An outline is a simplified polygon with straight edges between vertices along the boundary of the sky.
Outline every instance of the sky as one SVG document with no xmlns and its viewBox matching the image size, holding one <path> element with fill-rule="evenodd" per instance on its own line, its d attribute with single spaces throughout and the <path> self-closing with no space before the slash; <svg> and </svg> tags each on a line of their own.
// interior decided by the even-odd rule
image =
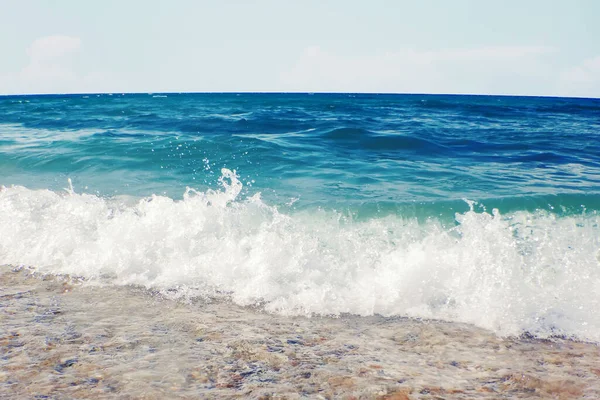
<svg viewBox="0 0 600 400">
<path fill-rule="evenodd" d="M 600 97 L 600 0 L 501 0 L 362 0 L 245 0 L 143 0 L 3 0 L 0 15 L 0 94 L 134 92 L 339 92 L 506 94 L 548 96 Z"/>
</svg>

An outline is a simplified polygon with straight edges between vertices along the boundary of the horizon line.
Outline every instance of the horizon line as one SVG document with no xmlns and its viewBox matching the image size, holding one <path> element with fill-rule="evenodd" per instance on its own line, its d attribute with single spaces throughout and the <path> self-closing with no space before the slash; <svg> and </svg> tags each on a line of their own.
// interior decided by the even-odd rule
<svg viewBox="0 0 600 400">
<path fill-rule="evenodd" d="M 103 92 L 81 92 L 49 93 L 27 93 L 5 94 L 0 93 L 0 97 L 16 97 L 39 96 L 74 96 L 97 95 L 170 95 L 203 94 L 277 94 L 282 95 L 298 94 L 313 95 L 317 94 L 322 95 L 395 95 L 420 96 L 469 96 L 492 97 L 516 97 L 539 98 L 556 98 L 575 99 L 600 100 L 600 97 L 545 95 L 523 94 L 496 94 L 474 93 L 435 93 L 413 92 L 373 92 L 311 91 L 151 91 L 147 92 L 125 91 L 107 91 Z"/>
</svg>

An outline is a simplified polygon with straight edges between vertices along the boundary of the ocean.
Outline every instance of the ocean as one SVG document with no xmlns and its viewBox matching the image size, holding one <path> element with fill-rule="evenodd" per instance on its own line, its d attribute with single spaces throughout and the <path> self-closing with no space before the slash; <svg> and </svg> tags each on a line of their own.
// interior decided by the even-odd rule
<svg viewBox="0 0 600 400">
<path fill-rule="evenodd" d="M 548 98 L 497 96 L 346 94 L 263 94 L 255 93 L 187 94 L 170 93 L 0 96 L 0 257 L 5 295 L 18 302 L 18 293 L 40 292 L 50 282 L 75 285 L 78 296 L 105 296 L 152 304 L 160 297 L 163 316 L 172 308 L 219 304 L 239 319 L 285 321 L 294 324 L 362 324 L 430 321 L 477 330 L 500 340 L 560 340 L 570 344 L 590 342 L 597 358 L 600 335 L 600 143 L 600 99 Z M 121 318 L 114 304 L 101 312 L 107 320 Z M 6 317 L 0 325 L 25 326 Z M 213 378 L 202 383 L 223 390 Z M 55 301 L 65 293 L 62 289 L 53 294 Z M 527 389 L 518 379 L 513 388 Z"/>
</svg>

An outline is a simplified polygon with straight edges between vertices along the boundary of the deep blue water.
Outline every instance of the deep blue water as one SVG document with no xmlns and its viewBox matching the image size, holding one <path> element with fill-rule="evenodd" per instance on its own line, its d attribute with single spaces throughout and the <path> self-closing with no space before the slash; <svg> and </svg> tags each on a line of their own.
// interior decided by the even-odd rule
<svg viewBox="0 0 600 400">
<path fill-rule="evenodd" d="M 365 214 L 398 212 L 425 215 L 467 210 L 463 197 L 503 211 L 566 208 L 578 213 L 582 204 L 589 210 L 600 208 L 600 99 L 589 99 L 432 95 L 304 94 L 118 94 L 106 95 L 0 96 L 0 184 L 55 189 L 64 188 L 70 176 L 76 190 L 104 195 L 123 194 L 146 196 L 154 193 L 179 198 L 187 186 L 202 190 L 215 186 L 222 167 L 236 170 L 245 186 L 244 194 L 259 192 L 274 204 L 283 204 L 297 197 L 296 208 L 321 206 Z"/>
</svg>

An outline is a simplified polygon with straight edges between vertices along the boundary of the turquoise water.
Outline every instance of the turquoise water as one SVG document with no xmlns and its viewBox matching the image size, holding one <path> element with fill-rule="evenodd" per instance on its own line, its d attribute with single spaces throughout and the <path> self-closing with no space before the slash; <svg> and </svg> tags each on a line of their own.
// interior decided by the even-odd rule
<svg viewBox="0 0 600 400">
<path fill-rule="evenodd" d="M 546 209 L 564 206 L 576 214 L 583 203 L 588 209 L 598 209 L 600 188 L 600 100 L 472 96 L 366 95 L 325 94 L 186 94 L 140 95 L 43 96 L 5 97 L 0 100 L 0 163 L 3 173 L 1 184 L 19 184 L 27 187 L 61 189 L 70 177 L 76 189 L 102 195 L 127 194 L 139 196 L 162 194 L 179 199 L 187 186 L 202 190 L 215 186 L 222 167 L 236 170 L 245 185 L 244 195 L 258 192 L 278 205 L 297 197 L 296 207 L 320 207 L 369 212 L 410 212 L 436 215 L 469 208 L 460 199 L 467 198 L 504 211 Z"/>
<path fill-rule="evenodd" d="M 268 311 L 289 314 L 405 315 L 471 322 L 502 333 L 562 334 L 598 340 L 600 321 L 595 312 L 600 306 L 599 223 L 600 197 L 600 99 L 428 95 L 303 94 L 92 94 L 0 97 L 0 241 L 0 263 L 33 266 L 44 272 L 72 274 L 113 284 L 141 285 L 186 297 L 224 296 L 241 305 L 258 304 Z"/>
</svg>

